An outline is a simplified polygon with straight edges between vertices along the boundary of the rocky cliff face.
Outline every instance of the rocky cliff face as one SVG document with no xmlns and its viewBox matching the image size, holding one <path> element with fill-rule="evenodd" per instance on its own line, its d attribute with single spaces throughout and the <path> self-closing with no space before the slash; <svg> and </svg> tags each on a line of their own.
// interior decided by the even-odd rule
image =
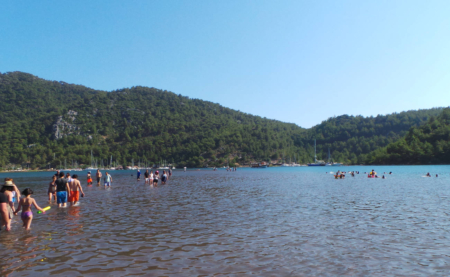
<svg viewBox="0 0 450 277">
<path fill-rule="evenodd" d="M 60 139 L 68 135 L 75 134 L 79 135 L 80 133 L 80 127 L 74 124 L 76 117 L 78 114 L 76 111 L 70 110 L 67 113 L 67 119 L 71 121 L 71 123 L 65 120 L 63 116 L 58 116 L 57 120 L 53 126 L 53 130 L 55 139 Z"/>
</svg>

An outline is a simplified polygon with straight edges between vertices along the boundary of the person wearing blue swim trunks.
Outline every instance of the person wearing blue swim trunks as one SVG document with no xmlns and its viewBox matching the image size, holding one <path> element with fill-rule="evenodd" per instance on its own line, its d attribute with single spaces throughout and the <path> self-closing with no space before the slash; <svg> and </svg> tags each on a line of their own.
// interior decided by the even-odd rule
<svg viewBox="0 0 450 277">
<path fill-rule="evenodd" d="M 69 191 L 70 190 L 67 179 L 64 178 L 64 174 L 65 173 L 61 172 L 58 179 L 55 181 L 56 187 L 56 191 L 58 207 L 66 207 L 67 205 L 67 191 Z"/>
</svg>

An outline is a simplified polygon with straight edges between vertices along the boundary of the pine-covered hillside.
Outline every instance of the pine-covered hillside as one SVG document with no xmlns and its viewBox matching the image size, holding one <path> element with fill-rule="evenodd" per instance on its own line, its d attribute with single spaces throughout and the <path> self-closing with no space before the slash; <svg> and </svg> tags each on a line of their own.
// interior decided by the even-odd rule
<svg viewBox="0 0 450 277">
<path fill-rule="evenodd" d="M 187 97 L 159 89 L 144 87 L 133 87 L 109 92 L 94 90 L 83 86 L 44 80 L 30 74 L 19 72 L 0 74 L 0 144 L 0 166 L 4 168 L 28 164 L 32 168 L 57 167 L 65 162 L 69 165 L 74 161 L 88 166 L 91 162 L 91 150 L 96 161 L 106 164 L 112 154 L 115 165 L 130 165 L 132 161 L 143 164 L 157 164 L 163 160 L 177 165 L 194 167 L 232 165 L 236 163 L 243 164 L 261 160 L 311 162 L 314 156 L 313 147 L 316 137 L 319 157 L 325 159 L 329 148 L 334 160 L 346 163 L 365 163 L 368 153 L 399 140 L 412 126 L 420 126 L 432 116 L 440 115 L 442 109 L 412 111 L 376 117 L 344 116 L 329 119 L 310 129 L 304 129 L 296 125 L 259 117 L 230 109 L 217 104 Z"/>
<path fill-rule="evenodd" d="M 390 144 L 386 147 L 378 150 L 368 156 L 368 162 L 375 164 L 450 164 L 450 109 L 446 108 L 438 117 L 431 117 L 427 123 L 419 127 L 415 127 L 411 128 L 405 137 L 395 142 Z"/>
<path fill-rule="evenodd" d="M 328 149 L 330 149 L 331 157 L 334 161 L 339 161 L 351 164 L 363 164 L 367 163 L 367 155 L 373 151 L 381 148 L 400 139 L 405 136 L 411 127 L 425 124 L 430 117 L 438 115 L 442 113 L 442 107 L 433 109 L 410 111 L 385 115 L 379 115 L 375 117 L 349 116 L 345 115 L 331 118 L 308 130 L 305 135 L 311 139 L 302 141 L 311 142 L 312 138 L 317 138 L 317 148 L 319 158 L 327 159 L 328 154 Z"/>
<path fill-rule="evenodd" d="M 53 81 L 47 81 L 26 73 L 14 72 L 0 75 L 0 127 L 1 146 L 0 165 L 30 163 L 33 168 L 37 166 L 58 166 L 66 161 L 90 164 L 92 149 L 94 158 L 105 163 L 112 155 L 115 162 L 122 165 L 130 165 L 131 161 L 155 164 L 163 160 L 189 166 L 220 165 L 229 161 L 245 163 L 253 159 L 259 160 L 268 158 L 272 153 L 293 144 L 293 137 L 302 133 L 303 129 L 295 125 L 267 119 L 232 110 L 210 102 L 186 97 L 154 88 L 136 87 L 108 92 L 95 90 L 82 86 Z"/>
</svg>

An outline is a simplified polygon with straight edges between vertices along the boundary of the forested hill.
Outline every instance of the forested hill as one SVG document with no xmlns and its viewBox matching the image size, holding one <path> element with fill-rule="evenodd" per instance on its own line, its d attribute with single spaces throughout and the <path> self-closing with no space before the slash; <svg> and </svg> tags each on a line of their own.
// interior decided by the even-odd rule
<svg viewBox="0 0 450 277">
<path fill-rule="evenodd" d="M 370 152 L 399 139 L 413 126 L 419 126 L 431 116 L 440 114 L 442 109 L 421 110 L 368 118 L 348 116 L 332 118 L 308 130 L 303 129 L 296 125 L 251 115 L 223 107 L 217 104 L 188 97 L 153 88 L 135 87 L 108 92 L 94 90 L 83 86 L 44 80 L 26 73 L 14 72 L 0 75 L 0 144 L 0 165 L 4 168 L 28 163 L 32 167 L 58 167 L 66 161 L 68 165 L 75 161 L 81 164 L 91 164 L 91 150 L 95 159 L 107 163 L 112 155 L 115 164 L 130 165 L 131 161 L 157 165 L 162 160 L 181 166 L 218 166 L 237 163 L 244 164 L 252 161 L 290 159 L 305 163 L 313 160 L 313 140 L 317 137 L 318 157 L 325 158 L 329 146 L 334 160 L 349 163 L 363 163 Z"/>
<path fill-rule="evenodd" d="M 47 81 L 26 73 L 14 72 L 0 75 L 0 139 L 1 147 L 0 164 L 4 166 L 10 163 L 21 164 L 29 162 L 34 166 L 44 166 L 49 163 L 54 167 L 65 161 L 70 164 L 72 160 L 89 165 L 91 149 L 96 160 L 109 161 L 111 155 L 118 164 L 129 165 L 132 160 L 151 163 L 158 163 L 162 160 L 188 166 L 200 166 L 239 161 L 259 160 L 268 157 L 273 152 L 292 144 L 293 138 L 304 130 L 295 125 L 267 119 L 232 110 L 210 102 L 192 99 L 166 91 L 144 87 L 136 87 L 108 92 L 95 90 L 82 86 L 53 81 Z"/>
<path fill-rule="evenodd" d="M 381 148 L 400 139 L 407 134 L 408 130 L 414 126 L 419 126 L 427 122 L 430 117 L 438 115 L 442 113 L 442 108 L 409 111 L 385 115 L 379 115 L 375 117 L 350 116 L 346 115 L 331 118 L 312 128 L 305 132 L 301 140 L 311 144 L 312 139 L 317 137 L 317 149 L 319 158 L 326 159 L 328 155 L 328 148 L 331 153 L 331 158 L 335 161 L 351 164 L 363 164 L 367 163 L 367 155 L 373 151 Z"/>
<path fill-rule="evenodd" d="M 450 164 L 450 109 L 446 108 L 438 117 L 431 117 L 427 123 L 419 127 L 411 128 L 405 137 L 393 143 L 370 154 L 368 158 L 368 162 L 376 164 Z"/>
</svg>

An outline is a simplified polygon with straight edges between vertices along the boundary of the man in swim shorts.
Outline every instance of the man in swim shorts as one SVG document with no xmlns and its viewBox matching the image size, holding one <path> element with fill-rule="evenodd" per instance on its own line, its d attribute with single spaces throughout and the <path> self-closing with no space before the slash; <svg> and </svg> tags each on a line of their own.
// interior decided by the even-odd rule
<svg viewBox="0 0 450 277">
<path fill-rule="evenodd" d="M 81 186 L 79 179 L 78 181 L 78 177 L 75 173 L 72 177 L 72 180 L 69 185 L 69 194 L 68 201 L 71 205 L 72 206 L 76 204 L 79 201 L 80 191 L 83 198 L 84 197 L 84 193 Z"/>
<path fill-rule="evenodd" d="M 64 174 L 62 171 L 59 175 L 59 178 L 55 181 L 56 187 L 56 191 L 58 207 L 66 207 L 67 199 L 67 191 L 70 191 L 67 179 L 64 178 Z"/>
<path fill-rule="evenodd" d="M 99 186 L 100 185 L 100 181 L 102 176 L 102 174 L 98 168 L 97 170 L 96 176 L 97 180 L 97 185 Z"/>
</svg>

